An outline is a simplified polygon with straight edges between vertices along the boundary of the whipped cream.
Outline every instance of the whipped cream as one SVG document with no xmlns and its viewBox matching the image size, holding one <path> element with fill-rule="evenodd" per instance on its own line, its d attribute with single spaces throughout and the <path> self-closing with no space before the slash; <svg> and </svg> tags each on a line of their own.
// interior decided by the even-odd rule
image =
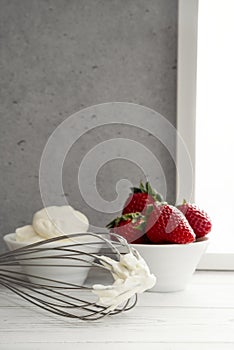
<svg viewBox="0 0 234 350">
<path fill-rule="evenodd" d="M 27 242 L 34 243 L 42 240 L 42 239 L 34 230 L 32 225 L 27 225 L 16 229 L 15 234 L 16 234 L 15 237 L 17 242 Z"/>
<path fill-rule="evenodd" d="M 139 254 L 135 249 L 131 248 L 130 253 L 120 256 L 120 261 L 116 261 L 108 257 L 104 256 L 99 257 L 100 261 L 105 268 L 109 269 L 114 279 L 114 284 L 106 286 L 101 284 L 94 284 L 92 292 L 99 297 L 98 302 L 99 305 L 107 307 L 107 311 L 111 311 L 137 293 L 142 293 L 146 290 L 151 288 L 155 285 L 156 281 L 156 277 L 152 274 L 151 274 L 148 266 L 143 258 Z"/>
<path fill-rule="evenodd" d="M 33 219 L 32 225 L 37 234 L 43 238 L 46 239 L 52 238 L 60 235 L 64 235 L 68 234 L 77 233 L 87 232 L 89 225 L 88 219 L 85 215 L 80 212 L 75 210 L 70 206 L 52 206 L 43 209 L 34 214 Z"/>
<path fill-rule="evenodd" d="M 86 216 L 80 212 L 74 209 L 70 206 L 53 206 L 42 209 L 34 214 L 33 218 L 32 225 L 27 225 L 16 229 L 16 241 L 21 242 L 25 242 L 32 243 L 43 240 L 48 239 L 59 236 L 64 235 L 75 233 L 84 233 L 88 231 L 89 226 L 89 222 Z"/>
</svg>

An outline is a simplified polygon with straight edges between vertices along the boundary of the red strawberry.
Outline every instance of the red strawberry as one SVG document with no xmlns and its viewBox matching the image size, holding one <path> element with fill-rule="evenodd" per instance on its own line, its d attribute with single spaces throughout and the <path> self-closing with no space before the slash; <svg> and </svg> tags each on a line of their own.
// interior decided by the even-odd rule
<svg viewBox="0 0 234 350">
<path fill-rule="evenodd" d="M 154 191 L 150 185 L 147 181 L 145 187 L 141 181 L 139 188 L 135 187 L 131 189 L 132 191 L 124 206 L 124 208 L 122 214 L 125 214 L 138 212 L 143 213 L 147 206 L 147 205 L 152 204 L 156 201 L 157 201 L 161 202 L 162 200 L 161 196 Z"/>
<path fill-rule="evenodd" d="M 146 230 L 146 234 L 150 241 L 154 243 L 174 243 L 181 244 L 190 243 L 195 240 L 195 235 L 193 231 L 188 222 L 182 213 L 175 207 L 171 205 L 167 204 L 158 204 L 156 203 L 148 208 L 153 211 L 148 215 Z"/>
<path fill-rule="evenodd" d="M 199 209 L 197 205 L 189 203 L 188 204 L 185 200 L 182 205 L 177 206 L 177 207 L 184 215 L 185 216 L 197 237 L 198 238 L 202 237 L 206 235 L 211 231 L 212 225 L 211 221 L 207 213 L 203 210 Z"/>
<path fill-rule="evenodd" d="M 147 239 L 145 235 L 144 234 L 144 228 L 145 224 L 144 217 L 139 214 L 141 213 L 134 213 L 132 214 L 128 214 L 118 217 L 111 222 L 105 227 L 107 227 L 111 229 L 110 231 L 116 234 L 120 235 L 126 239 L 128 243 L 145 243 Z"/>
</svg>

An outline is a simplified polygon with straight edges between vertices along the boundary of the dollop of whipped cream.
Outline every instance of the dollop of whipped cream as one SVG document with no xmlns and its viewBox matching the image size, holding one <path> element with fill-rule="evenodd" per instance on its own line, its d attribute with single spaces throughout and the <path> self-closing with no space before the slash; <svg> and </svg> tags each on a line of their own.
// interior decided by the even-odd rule
<svg viewBox="0 0 234 350">
<path fill-rule="evenodd" d="M 32 225 L 27 225 L 16 229 L 16 241 L 21 242 L 25 242 L 32 243 L 51 238 L 63 235 L 75 233 L 84 233 L 88 231 L 89 226 L 89 222 L 87 217 L 83 214 L 70 206 L 49 206 L 51 207 L 44 208 L 34 214 L 32 222 Z"/>
<path fill-rule="evenodd" d="M 42 239 L 35 231 L 32 225 L 27 225 L 16 229 L 15 234 L 16 232 L 15 238 L 17 242 L 23 242 L 34 243 L 42 240 Z"/>
<path fill-rule="evenodd" d="M 105 268 L 109 269 L 114 279 L 114 284 L 105 286 L 101 284 L 94 284 L 92 292 L 98 296 L 99 298 L 97 303 L 108 308 L 107 310 L 108 312 L 113 310 L 125 301 L 126 301 L 130 298 L 137 293 L 142 293 L 146 290 L 151 288 L 155 285 L 156 281 L 156 277 L 152 274 L 151 274 L 148 266 L 145 261 L 135 249 L 131 248 L 130 253 L 120 256 L 120 260 L 116 261 L 106 256 L 100 256 L 100 261 Z"/>
</svg>

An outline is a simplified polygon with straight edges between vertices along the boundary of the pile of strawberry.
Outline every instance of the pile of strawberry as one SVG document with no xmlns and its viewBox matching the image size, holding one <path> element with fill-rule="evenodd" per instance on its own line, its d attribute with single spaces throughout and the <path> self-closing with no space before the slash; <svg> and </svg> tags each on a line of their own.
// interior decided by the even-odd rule
<svg viewBox="0 0 234 350">
<path fill-rule="evenodd" d="M 111 232 L 121 235 L 130 243 L 147 244 L 165 244 L 169 243 L 184 244 L 193 242 L 197 239 L 203 237 L 208 234 L 211 230 L 212 225 L 209 217 L 205 211 L 201 210 L 194 204 L 188 203 L 184 201 L 183 204 L 176 206 L 171 205 L 164 201 L 160 195 L 154 191 L 148 181 L 145 186 L 141 182 L 139 188 L 132 188 L 132 192 L 126 202 L 121 215 L 112 221 L 107 225 Z"/>
</svg>

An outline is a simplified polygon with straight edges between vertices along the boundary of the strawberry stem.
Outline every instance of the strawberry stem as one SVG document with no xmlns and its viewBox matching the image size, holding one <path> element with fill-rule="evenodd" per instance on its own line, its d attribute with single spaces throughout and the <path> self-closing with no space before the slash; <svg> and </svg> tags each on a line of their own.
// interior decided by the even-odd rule
<svg viewBox="0 0 234 350">
<path fill-rule="evenodd" d="M 143 216 L 138 212 L 134 213 L 125 214 L 121 216 L 117 217 L 105 226 L 108 228 L 110 228 L 117 227 L 121 221 L 127 221 L 129 218 L 134 224 L 139 218 L 143 218 Z"/>
<path fill-rule="evenodd" d="M 156 202 L 163 202 L 163 198 L 162 198 L 161 194 L 157 193 L 151 186 L 148 180 L 145 185 L 144 187 L 144 185 L 142 181 L 141 180 L 139 187 L 135 187 L 131 188 L 132 193 L 146 193 L 152 197 L 153 197 Z"/>
</svg>

